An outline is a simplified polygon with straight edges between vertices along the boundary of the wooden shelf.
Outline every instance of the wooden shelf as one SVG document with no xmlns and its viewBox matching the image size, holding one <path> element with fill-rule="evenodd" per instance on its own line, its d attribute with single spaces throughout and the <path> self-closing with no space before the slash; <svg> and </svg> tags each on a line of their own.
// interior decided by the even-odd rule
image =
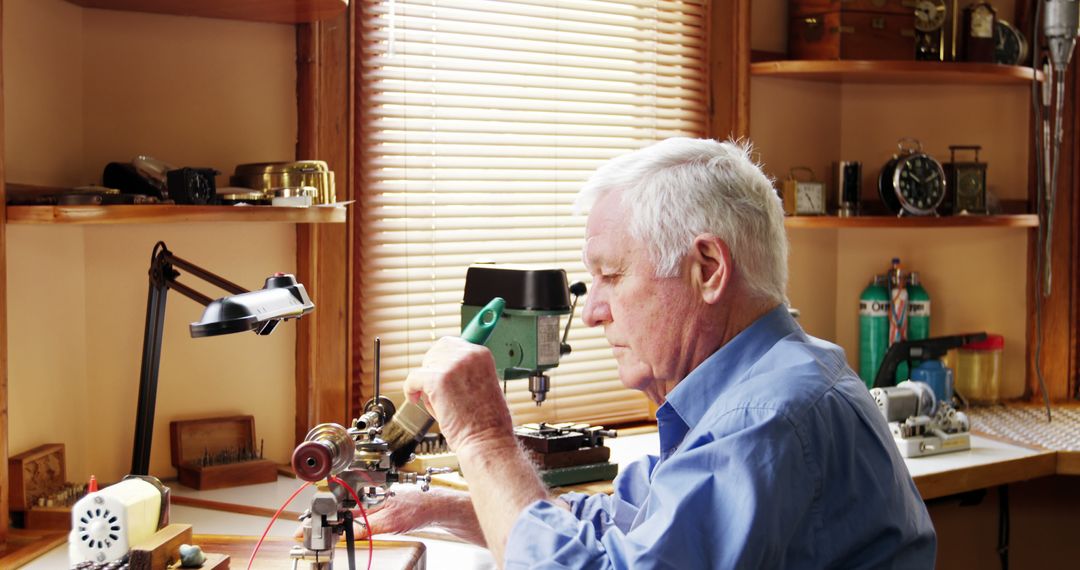
<svg viewBox="0 0 1080 570">
<path fill-rule="evenodd" d="M 348 5 L 348 0 L 67 0 L 71 3 L 88 8 L 144 12 L 175 15 L 290 24 L 304 23 L 333 18 L 344 12 Z"/>
<path fill-rule="evenodd" d="M 771 77 L 845 83 L 893 84 L 900 83 L 929 84 L 1001 84 L 1022 85 L 1032 81 L 1032 69 L 1028 67 L 978 63 L 933 62 L 917 61 L 843 61 L 821 60 L 781 60 L 755 63 L 751 64 L 751 75 L 757 77 Z M 1039 81 L 1043 80 L 1043 75 L 1040 71 L 1037 75 Z"/>
<path fill-rule="evenodd" d="M 201 206 L 179 205 L 123 205 L 103 206 L 82 205 L 78 206 L 7 206 L 7 224 L 131 224 L 154 223 L 239 222 L 328 223 L 343 223 L 346 219 L 346 207 L 315 207 L 303 208 L 260 206 Z"/>
<path fill-rule="evenodd" d="M 917 217 L 875 216 L 842 217 L 832 216 L 787 216 L 784 221 L 787 228 L 806 229 L 879 228 L 886 229 L 915 228 L 965 228 L 988 227 L 1023 228 L 1034 228 L 1039 226 L 1038 217 L 1034 214 L 1021 214 L 1017 215 L 975 216 Z"/>
</svg>

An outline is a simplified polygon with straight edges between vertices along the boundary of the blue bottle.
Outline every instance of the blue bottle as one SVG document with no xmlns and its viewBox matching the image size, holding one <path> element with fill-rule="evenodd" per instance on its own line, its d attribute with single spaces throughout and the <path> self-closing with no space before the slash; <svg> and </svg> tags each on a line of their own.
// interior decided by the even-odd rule
<svg viewBox="0 0 1080 570">
<path fill-rule="evenodd" d="M 944 366 L 940 360 L 931 359 L 922 362 L 911 371 L 911 380 L 924 382 L 930 386 L 939 402 L 951 403 L 954 390 L 953 385 L 953 371 L 949 368 Z"/>
</svg>

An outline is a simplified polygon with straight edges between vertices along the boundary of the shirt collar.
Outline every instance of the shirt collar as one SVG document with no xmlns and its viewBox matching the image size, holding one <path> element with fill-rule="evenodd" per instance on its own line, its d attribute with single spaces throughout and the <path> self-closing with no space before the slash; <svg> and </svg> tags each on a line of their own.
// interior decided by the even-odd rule
<svg viewBox="0 0 1080 570">
<path fill-rule="evenodd" d="M 763 315 L 710 356 L 686 376 L 667 396 L 665 404 L 660 407 L 657 413 L 661 431 L 665 431 L 663 427 L 677 416 L 683 425 L 677 437 L 679 442 L 689 428 L 697 424 L 719 396 L 736 380 L 740 378 L 779 340 L 792 333 L 801 329 L 790 315 L 786 306 L 781 304 Z M 661 432 L 661 440 L 667 439 Z"/>
</svg>

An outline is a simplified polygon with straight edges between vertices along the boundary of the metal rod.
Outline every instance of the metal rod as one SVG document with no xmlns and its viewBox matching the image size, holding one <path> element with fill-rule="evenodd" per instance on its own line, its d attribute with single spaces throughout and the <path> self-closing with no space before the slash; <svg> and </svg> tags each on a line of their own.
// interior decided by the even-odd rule
<svg viewBox="0 0 1080 570">
<path fill-rule="evenodd" d="M 176 281 L 170 280 L 168 283 L 168 287 L 189 298 L 205 306 L 209 305 L 214 300 L 204 294 Z"/>
<path fill-rule="evenodd" d="M 166 301 L 167 286 L 156 282 L 151 275 L 147 305 L 147 315 L 144 331 L 143 352 L 139 386 L 137 410 L 131 469 L 131 474 L 140 475 L 148 475 L 156 399 Z"/>
<path fill-rule="evenodd" d="M 375 364 L 374 375 L 374 401 L 378 403 L 381 392 L 380 388 L 381 378 L 381 339 L 377 336 L 374 340 L 374 360 Z"/>
<path fill-rule="evenodd" d="M 178 257 L 166 250 L 165 255 L 166 261 L 177 267 L 182 269 L 203 280 L 233 294 L 239 294 L 251 292 L 241 286 L 183 259 Z"/>
</svg>

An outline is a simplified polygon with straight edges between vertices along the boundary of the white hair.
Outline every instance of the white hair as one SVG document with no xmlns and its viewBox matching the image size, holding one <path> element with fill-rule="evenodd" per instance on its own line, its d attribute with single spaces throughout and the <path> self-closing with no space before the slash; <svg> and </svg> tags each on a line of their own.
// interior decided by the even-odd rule
<svg viewBox="0 0 1080 570">
<path fill-rule="evenodd" d="M 621 202 L 629 208 L 629 228 L 632 236 L 647 245 L 658 277 L 675 277 L 696 236 L 705 233 L 716 235 L 728 245 L 736 267 L 751 291 L 777 303 L 786 301 L 788 243 L 784 228 L 781 202 L 770 180 L 750 157 L 751 149 L 749 143 L 685 138 L 671 138 L 611 160 L 593 174 L 576 197 L 575 210 L 583 213 L 610 191 L 621 191 Z"/>
</svg>

